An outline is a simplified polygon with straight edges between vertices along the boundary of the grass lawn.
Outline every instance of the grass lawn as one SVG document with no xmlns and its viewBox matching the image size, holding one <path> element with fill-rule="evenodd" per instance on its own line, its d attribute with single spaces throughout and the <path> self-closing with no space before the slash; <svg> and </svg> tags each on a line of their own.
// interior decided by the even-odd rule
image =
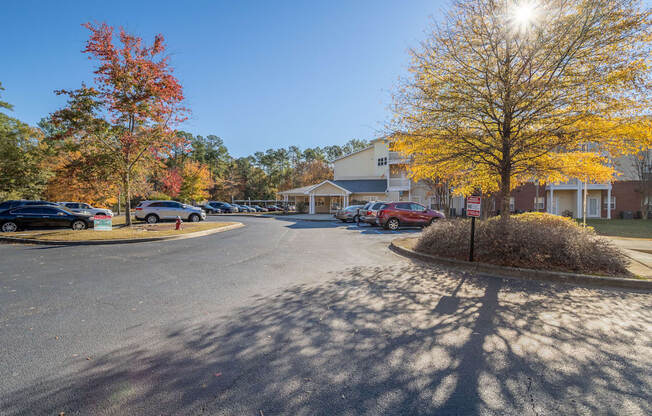
<svg viewBox="0 0 652 416">
<path fill-rule="evenodd" d="M 174 221 L 152 225 L 141 223 L 130 226 L 132 227 L 115 228 L 111 231 L 96 231 L 92 229 L 80 231 L 76 231 L 69 229 L 43 230 L 34 230 L 20 231 L 12 233 L 3 233 L 4 236 L 10 237 L 25 238 L 54 241 L 89 241 L 123 239 L 148 238 L 166 236 L 186 234 L 194 232 L 221 228 L 236 223 L 232 222 L 212 222 L 184 223 L 180 231 L 174 230 L 175 226 Z"/>
<path fill-rule="evenodd" d="M 597 234 L 607 236 L 641 238 L 652 238 L 652 220 L 630 219 L 632 220 L 614 219 L 610 220 L 602 219 L 587 219 L 587 225 L 588 225 L 594 228 Z"/>
</svg>

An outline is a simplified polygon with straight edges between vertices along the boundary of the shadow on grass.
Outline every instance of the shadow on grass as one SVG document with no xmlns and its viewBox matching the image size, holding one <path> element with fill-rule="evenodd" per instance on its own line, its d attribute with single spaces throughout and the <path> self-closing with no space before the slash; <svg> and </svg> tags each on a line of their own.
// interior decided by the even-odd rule
<svg viewBox="0 0 652 416">
<path fill-rule="evenodd" d="M 0 414 L 7 414 L 185 414 L 281 415 L 476 414 L 650 414 L 651 357 L 649 294 L 580 288 L 486 278 L 480 279 L 414 263 L 395 267 L 352 268 L 319 286 L 295 286 L 278 294 L 255 298 L 251 305 L 230 316 L 210 319 L 190 326 L 182 321 L 166 329 L 164 335 L 62 369 L 61 376 L 48 379 L 0 399 Z"/>
</svg>

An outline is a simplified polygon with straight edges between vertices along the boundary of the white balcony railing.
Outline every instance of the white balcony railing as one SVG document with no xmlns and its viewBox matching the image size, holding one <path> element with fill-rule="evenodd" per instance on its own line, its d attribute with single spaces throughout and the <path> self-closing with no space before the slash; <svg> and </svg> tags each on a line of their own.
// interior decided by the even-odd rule
<svg viewBox="0 0 652 416">
<path fill-rule="evenodd" d="M 398 152 L 389 152 L 389 156 L 388 160 L 390 164 L 404 164 L 409 162 L 409 159 L 401 156 L 402 155 Z"/>
<path fill-rule="evenodd" d="M 410 180 L 406 178 L 389 178 L 389 182 L 388 185 L 390 189 L 409 189 L 410 185 Z"/>
</svg>

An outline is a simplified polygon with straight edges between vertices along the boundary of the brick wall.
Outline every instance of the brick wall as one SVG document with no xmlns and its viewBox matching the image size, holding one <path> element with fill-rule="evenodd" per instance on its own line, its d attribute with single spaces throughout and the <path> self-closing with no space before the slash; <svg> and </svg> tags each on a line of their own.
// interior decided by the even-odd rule
<svg viewBox="0 0 652 416">
<path fill-rule="evenodd" d="M 510 196 L 514 198 L 514 211 L 523 212 L 534 211 L 534 202 L 537 192 L 535 184 L 531 183 L 527 183 L 518 187 L 511 192 Z M 489 200 L 493 198 L 495 202 L 495 210 L 491 211 L 491 215 L 495 215 L 500 208 L 500 193 L 498 193 L 494 196 L 487 198 Z M 545 199 L 545 185 L 539 185 L 538 194 L 539 197 L 544 198 L 544 207 L 538 211 L 545 212 L 547 202 Z"/>
<path fill-rule="evenodd" d="M 616 199 L 615 203 L 616 207 L 612 210 L 611 214 L 612 218 L 620 218 L 620 213 L 623 211 L 630 211 L 635 214 L 641 211 L 641 194 L 637 191 L 639 184 L 635 181 L 616 181 L 612 187 L 612 196 Z M 606 210 L 607 190 L 602 190 L 602 217 L 606 218 L 607 214 Z"/>
<path fill-rule="evenodd" d="M 527 183 L 511 191 L 511 195 L 514 199 L 514 210 L 518 212 L 519 211 L 525 212 L 530 211 L 534 211 L 534 202 L 536 195 L 536 185 L 532 183 Z M 539 185 L 538 196 L 544 198 L 544 208 L 539 211 L 545 212 L 545 207 L 546 203 L 545 198 L 545 185 Z"/>
<path fill-rule="evenodd" d="M 640 211 L 641 194 L 637 190 L 639 185 L 637 181 L 615 181 L 612 186 L 612 196 L 616 198 L 616 208 L 612 210 L 611 214 L 612 218 L 620 218 L 621 211 L 630 211 L 635 214 Z M 511 191 L 511 196 L 514 197 L 514 210 L 525 212 L 534 210 L 534 200 L 536 193 L 536 186 L 532 183 L 527 183 Z M 606 219 L 607 215 L 606 208 L 607 190 L 601 191 L 601 217 Z M 544 209 L 540 212 L 546 212 L 547 204 L 545 185 L 539 185 L 539 196 L 544 198 Z M 500 193 L 495 196 L 496 210 L 499 210 L 499 204 Z M 496 214 L 495 210 L 492 214 Z"/>
</svg>

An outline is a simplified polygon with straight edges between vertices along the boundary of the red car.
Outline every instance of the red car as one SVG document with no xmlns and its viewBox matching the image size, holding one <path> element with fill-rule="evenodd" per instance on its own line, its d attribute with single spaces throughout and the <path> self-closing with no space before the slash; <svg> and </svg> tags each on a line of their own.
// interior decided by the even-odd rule
<svg viewBox="0 0 652 416">
<path fill-rule="evenodd" d="M 391 230 L 397 230 L 402 226 L 426 226 L 439 219 L 445 218 L 444 214 L 438 211 L 429 209 L 419 204 L 412 202 L 392 202 L 384 205 L 378 212 L 376 220 L 377 224 Z"/>
</svg>

